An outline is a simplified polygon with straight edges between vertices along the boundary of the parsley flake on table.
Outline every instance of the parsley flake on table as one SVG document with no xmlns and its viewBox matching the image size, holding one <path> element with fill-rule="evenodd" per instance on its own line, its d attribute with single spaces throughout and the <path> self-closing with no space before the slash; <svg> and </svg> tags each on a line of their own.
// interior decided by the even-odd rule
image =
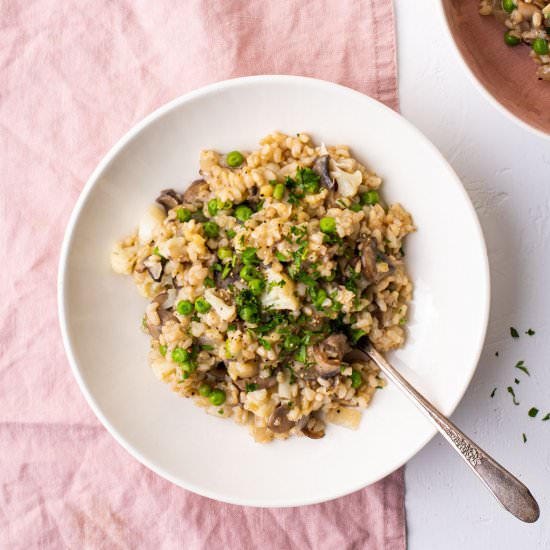
<svg viewBox="0 0 550 550">
<path fill-rule="evenodd" d="M 546 421 L 550 420 L 550 413 L 547 413 L 542 419 L 542 421 Z"/>
<path fill-rule="evenodd" d="M 532 336 L 536 334 L 536 331 L 530 328 L 524 333 L 530 336 Z"/>
<path fill-rule="evenodd" d="M 519 338 L 519 334 L 517 330 L 513 327 L 510 327 L 510 333 L 513 339 L 514 338 Z"/>
<path fill-rule="evenodd" d="M 519 379 L 515 378 L 514 381 L 515 384 L 520 384 L 520 383 Z"/>
<path fill-rule="evenodd" d="M 508 386 L 507 389 L 508 393 L 512 394 L 513 404 L 516 405 L 516 406 L 520 404 L 516 399 L 516 396 L 514 390 L 511 386 Z"/>
<path fill-rule="evenodd" d="M 532 407 L 528 412 L 529 417 L 533 418 L 536 417 L 539 412 L 539 409 L 535 407 Z"/>
<path fill-rule="evenodd" d="M 530 374 L 528 370 L 524 365 L 524 361 L 522 360 L 521 360 L 516 363 L 515 368 L 519 369 L 520 370 L 529 376 L 530 376 Z"/>
<path fill-rule="evenodd" d="M 492 391 L 490 395 L 491 398 L 494 398 L 495 394 L 497 390 L 496 386 Z"/>
<path fill-rule="evenodd" d="M 527 438 L 525 433 L 522 433 L 522 438 L 524 443 L 528 442 L 527 441 Z"/>
</svg>

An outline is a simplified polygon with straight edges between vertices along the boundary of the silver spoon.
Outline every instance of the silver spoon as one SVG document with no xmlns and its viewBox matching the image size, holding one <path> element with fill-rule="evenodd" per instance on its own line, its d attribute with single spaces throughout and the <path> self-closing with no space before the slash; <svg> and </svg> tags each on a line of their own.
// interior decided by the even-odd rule
<svg viewBox="0 0 550 550">
<path fill-rule="evenodd" d="M 463 433 L 447 418 L 442 414 L 413 387 L 409 383 L 371 344 L 365 337 L 360 343 L 362 349 L 353 350 L 369 357 L 378 366 L 385 376 L 394 382 L 402 392 L 410 398 L 413 402 L 431 421 L 445 438 L 458 453 L 505 509 L 522 521 L 530 523 L 537 521 L 540 514 L 539 506 L 527 487 L 498 463 Z"/>
</svg>

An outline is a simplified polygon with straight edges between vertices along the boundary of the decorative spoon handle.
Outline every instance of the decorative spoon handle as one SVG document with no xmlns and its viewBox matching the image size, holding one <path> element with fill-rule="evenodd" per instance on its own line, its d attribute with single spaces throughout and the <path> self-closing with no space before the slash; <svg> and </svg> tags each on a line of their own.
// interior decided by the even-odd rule
<svg viewBox="0 0 550 550">
<path fill-rule="evenodd" d="M 540 514 L 539 506 L 527 487 L 480 448 L 448 419 L 442 414 L 413 387 L 409 383 L 369 342 L 362 351 L 369 356 L 385 375 L 399 387 L 432 422 L 451 445 L 459 454 L 506 510 L 524 522 L 532 523 L 538 519 Z"/>
</svg>

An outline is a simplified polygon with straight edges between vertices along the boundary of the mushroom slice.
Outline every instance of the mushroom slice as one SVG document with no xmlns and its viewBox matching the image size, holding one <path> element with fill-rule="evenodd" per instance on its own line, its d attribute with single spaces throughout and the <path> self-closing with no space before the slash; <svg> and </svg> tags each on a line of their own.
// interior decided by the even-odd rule
<svg viewBox="0 0 550 550">
<path fill-rule="evenodd" d="M 295 426 L 296 422 L 289 420 L 287 415 L 288 415 L 289 410 L 288 406 L 280 404 L 274 411 L 271 415 L 268 421 L 267 427 L 273 432 L 278 434 L 285 433 L 289 431 Z"/>
<path fill-rule="evenodd" d="M 184 201 L 188 203 L 194 203 L 199 201 L 200 196 L 205 188 L 206 184 L 205 179 L 197 179 L 199 180 L 194 180 L 183 194 L 182 196 Z"/>
<path fill-rule="evenodd" d="M 355 363 L 360 363 L 367 364 L 370 360 L 367 354 L 360 349 L 354 348 L 346 353 L 343 358 L 345 362 L 350 364 Z"/>
<path fill-rule="evenodd" d="M 331 178 L 329 170 L 329 164 L 330 156 L 327 154 L 319 157 L 315 160 L 312 168 L 315 173 L 320 177 L 320 182 L 322 186 L 328 189 L 332 189 L 335 184 L 334 180 Z"/>
<path fill-rule="evenodd" d="M 171 295 L 171 291 L 167 291 L 156 296 L 152 301 L 152 303 L 157 303 L 159 307 L 158 307 L 157 311 L 160 321 L 160 325 L 155 325 L 150 322 L 147 322 L 147 328 L 150 335 L 155 339 L 159 337 L 162 331 L 162 327 L 169 321 L 177 321 L 177 319 L 169 309 L 172 298 Z"/>
<path fill-rule="evenodd" d="M 361 255 L 361 259 L 363 270 L 363 274 L 370 283 L 376 283 L 383 279 L 395 271 L 395 266 L 391 260 L 384 254 L 378 250 L 377 241 L 375 237 L 369 237 L 364 243 Z M 386 262 L 389 268 L 387 272 L 379 272 L 377 268 L 377 261 Z"/>
<path fill-rule="evenodd" d="M 330 336 L 312 348 L 313 357 L 316 363 L 315 369 L 319 376 L 323 378 L 330 378 L 340 374 L 340 367 L 344 356 L 350 349 L 346 336 L 341 333 L 337 333 Z"/>
<path fill-rule="evenodd" d="M 216 381 L 221 381 L 225 380 L 225 379 L 228 374 L 225 366 L 223 362 L 219 362 L 215 368 L 211 369 L 206 372 L 206 376 Z"/>
<path fill-rule="evenodd" d="M 152 255 L 144 261 L 144 265 L 152 279 L 156 282 L 159 282 L 162 278 L 164 270 L 164 264 L 159 256 L 155 255 Z"/>
<path fill-rule="evenodd" d="M 307 426 L 302 429 L 302 433 L 306 436 L 311 439 L 320 439 L 324 437 L 325 436 L 325 432 L 324 430 L 318 431 L 311 431 Z"/>
<path fill-rule="evenodd" d="M 166 212 L 174 208 L 182 203 L 182 196 L 173 189 L 166 189 L 161 191 L 161 194 L 157 197 L 156 202 L 165 208 Z"/>
</svg>

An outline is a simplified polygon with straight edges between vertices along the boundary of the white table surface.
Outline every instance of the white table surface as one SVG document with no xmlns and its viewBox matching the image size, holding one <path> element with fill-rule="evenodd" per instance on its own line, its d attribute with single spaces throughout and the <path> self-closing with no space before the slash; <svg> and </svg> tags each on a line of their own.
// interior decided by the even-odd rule
<svg viewBox="0 0 550 550">
<path fill-rule="evenodd" d="M 542 422 L 540 418 L 550 410 L 550 315 L 550 142 L 528 132 L 506 118 L 481 95 L 457 59 L 434 5 L 438 0 L 421 1 L 395 0 L 397 24 L 401 108 L 403 115 L 420 129 L 440 150 L 461 178 L 475 206 L 483 228 L 490 259 L 492 292 L 490 321 L 484 350 L 474 380 L 451 419 L 477 442 L 529 486 L 541 506 L 541 519 L 533 525 L 523 524 L 504 511 L 440 436 L 436 436 L 406 467 L 409 550 L 471 550 L 550 549 L 550 421 Z M 530 378 L 513 367 L 518 360 L 524 360 L 531 373 Z M 514 406 L 506 388 L 514 385 L 520 405 Z M 536 419 L 529 418 L 527 412 L 532 405 L 542 410 Z M 516 341 L 510 337 L 509 326 L 516 326 L 522 336 Z M 531 327 L 537 331 L 535 336 L 527 336 L 523 332 Z M 489 396 L 494 387 L 498 388 L 493 400 Z M 522 433 L 527 435 L 527 443 L 522 442 Z"/>
</svg>

